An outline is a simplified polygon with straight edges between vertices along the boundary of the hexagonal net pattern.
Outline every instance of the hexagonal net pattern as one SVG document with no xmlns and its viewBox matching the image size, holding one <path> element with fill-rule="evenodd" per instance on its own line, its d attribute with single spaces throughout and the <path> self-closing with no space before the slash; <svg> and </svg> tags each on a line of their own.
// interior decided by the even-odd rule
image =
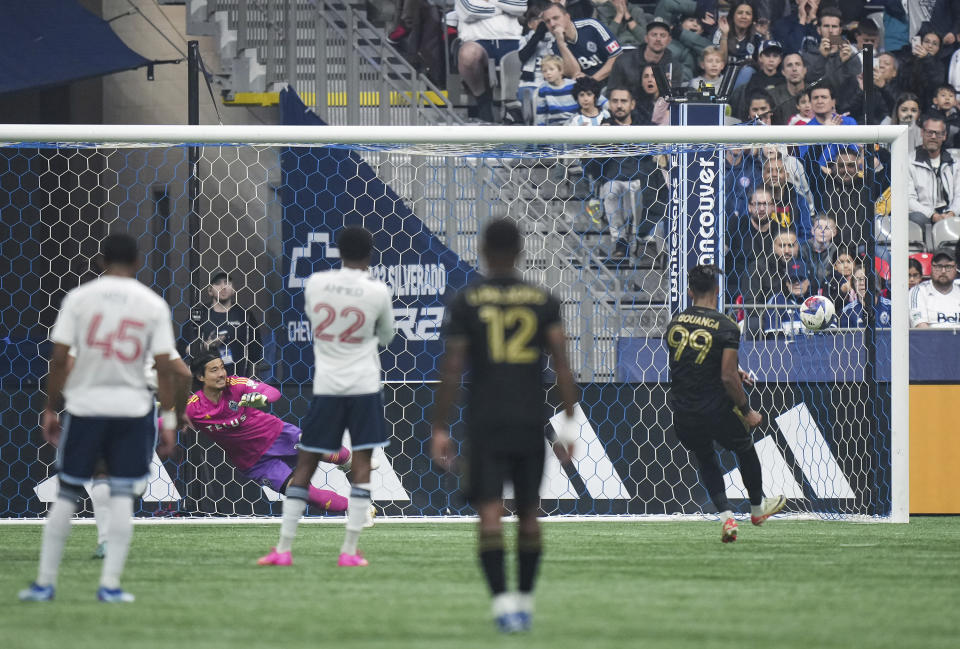
<svg viewBox="0 0 960 649">
<path fill-rule="evenodd" d="M 105 233 L 124 230 L 137 237 L 145 264 L 137 277 L 171 304 L 180 353 L 186 361 L 205 348 L 218 349 L 232 374 L 256 378 L 282 392 L 268 412 L 298 427 L 312 395 L 312 331 L 303 312 L 303 285 L 309 273 L 339 266 L 336 236 L 344 224 L 362 224 L 373 232 L 376 250 L 371 272 L 392 290 L 398 337 L 381 353 L 386 419 L 392 437 L 372 478 L 374 500 L 386 516 L 438 516 L 474 513 L 460 495 L 458 475 L 440 472 L 429 460 L 430 418 L 442 345 L 439 331 L 449 297 L 481 272 L 477 239 L 492 218 L 512 217 L 524 232 L 523 278 L 545 285 L 560 299 L 579 396 L 581 438 L 573 469 L 565 469 L 549 454 L 540 494 L 545 515 L 703 514 L 715 511 L 689 452 L 678 442 L 668 401 L 670 356 L 685 351 L 666 333 L 671 314 L 686 306 L 686 269 L 696 262 L 723 266 L 719 308 L 741 326 L 740 363 L 757 381 L 749 391 L 751 405 L 767 417 L 751 434 L 761 462 L 765 495 L 786 494 L 788 511 L 827 517 L 889 517 L 891 506 L 891 301 L 889 239 L 890 152 L 880 145 L 862 146 L 820 147 L 816 156 L 804 146 L 645 145 L 610 147 L 465 146 L 456 147 L 306 146 L 224 146 L 8 145 L 0 159 L 2 259 L 1 344 L 0 518 L 39 517 L 56 493 L 54 449 L 42 442 L 37 424 L 50 349 L 49 332 L 65 292 L 97 275 L 95 258 Z M 278 485 L 241 472 L 221 447 L 201 431 L 184 430 L 175 457 L 155 464 L 137 515 L 268 516 L 280 513 Z M 717 446 L 726 495 L 741 514 L 750 510 L 734 454 Z M 346 495 L 347 475 L 324 462 L 313 483 Z M 834 316 L 818 327 L 802 297 L 822 294 Z M 559 395 L 551 386 L 544 407 L 549 417 L 559 412 Z M 464 434 L 458 415 L 453 435 Z"/>
</svg>

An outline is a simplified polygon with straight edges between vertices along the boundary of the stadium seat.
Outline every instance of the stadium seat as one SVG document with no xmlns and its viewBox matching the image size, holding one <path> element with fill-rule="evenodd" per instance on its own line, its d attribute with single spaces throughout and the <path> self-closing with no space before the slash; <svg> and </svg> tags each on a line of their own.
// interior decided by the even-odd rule
<svg viewBox="0 0 960 649">
<path fill-rule="evenodd" d="M 925 252 L 915 253 L 910 255 L 910 259 L 916 259 L 920 264 L 922 268 L 922 275 L 924 279 L 930 278 L 933 253 Z"/>
<path fill-rule="evenodd" d="M 950 217 L 937 222 L 933 227 L 933 249 L 936 251 L 946 248 L 952 251 L 960 237 L 960 217 Z"/>
<path fill-rule="evenodd" d="M 891 217 L 888 215 L 884 215 L 876 217 L 875 230 L 876 241 L 877 245 L 889 246 L 892 235 L 892 226 Z"/>
<path fill-rule="evenodd" d="M 911 253 L 922 252 L 926 250 L 924 229 L 920 224 L 910 221 L 908 225 L 908 238 L 910 251 Z"/>
<path fill-rule="evenodd" d="M 522 65 L 519 55 L 519 51 L 515 50 L 504 55 L 500 62 L 496 86 L 494 86 L 494 100 L 500 102 L 505 114 L 508 102 L 516 102 L 522 69 Z"/>
</svg>

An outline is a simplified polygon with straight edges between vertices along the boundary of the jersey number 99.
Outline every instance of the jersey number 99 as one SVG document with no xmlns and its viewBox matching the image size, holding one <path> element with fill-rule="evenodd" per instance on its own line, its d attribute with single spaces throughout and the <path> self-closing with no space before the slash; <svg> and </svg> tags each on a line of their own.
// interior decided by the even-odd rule
<svg viewBox="0 0 960 649">
<path fill-rule="evenodd" d="M 682 325 L 675 325 L 668 330 L 667 339 L 668 344 L 674 351 L 674 361 L 679 362 L 683 353 L 688 346 L 697 353 L 693 363 L 698 365 L 703 363 L 713 344 L 713 338 L 712 333 L 705 329 L 699 329 L 689 332 Z"/>
<path fill-rule="evenodd" d="M 504 308 L 488 305 L 479 308 L 478 317 L 486 326 L 489 359 L 495 363 L 526 364 L 536 362 L 539 357 L 538 351 L 529 345 L 537 330 L 537 317 L 535 312 L 528 307 L 516 306 Z M 516 328 L 508 337 L 506 330 Z"/>
</svg>

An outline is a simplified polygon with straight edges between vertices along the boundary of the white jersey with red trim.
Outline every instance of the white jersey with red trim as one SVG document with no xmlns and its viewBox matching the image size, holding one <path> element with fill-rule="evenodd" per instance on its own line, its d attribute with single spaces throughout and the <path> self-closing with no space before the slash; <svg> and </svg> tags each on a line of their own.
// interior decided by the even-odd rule
<svg viewBox="0 0 960 649">
<path fill-rule="evenodd" d="M 315 273 L 309 277 L 305 286 L 305 310 L 311 326 L 315 359 L 314 374 L 314 395 L 352 395 L 377 393 L 381 388 L 381 369 L 377 345 L 387 346 L 393 338 L 396 330 L 393 316 L 390 290 L 385 283 L 372 277 L 367 270 L 345 268 Z"/>
<path fill-rule="evenodd" d="M 64 387 L 65 410 L 71 414 L 89 417 L 136 417 L 146 415 L 154 406 L 154 398 L 144 371 L 147 360 L 159 354 L 168 354 L 175 346 L 170 309 L 163 299 L 136 279 L 106 275 L 74 289 L 65 297 L 50 336 L 52 342 L 72 346 L 76 360 Z"/>
</svg>

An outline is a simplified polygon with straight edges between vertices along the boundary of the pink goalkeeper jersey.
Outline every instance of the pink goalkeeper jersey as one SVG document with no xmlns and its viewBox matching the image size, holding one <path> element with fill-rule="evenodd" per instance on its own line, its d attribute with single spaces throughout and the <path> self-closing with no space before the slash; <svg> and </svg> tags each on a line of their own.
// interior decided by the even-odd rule
<svg viewBox="0 0 960 649">
<path fill-rule="evenodd" d="M 241 397 L 246 393 L 255 392 L 265 395 L 271 404 L 280 398 L 280 392 L 272 387 L 248 378 L 230 376 L 218 403 L 212 403 L 201 390 L 195 393 L 187 401 L 186 414 L 196 429 L 204 433 L 221 447 L 236 467 L 243 472 L 249 470 L 271 446 L 280 434 L 284 423 L 277 417 L 254 408 L 239 405 Z"/>
</svg>

